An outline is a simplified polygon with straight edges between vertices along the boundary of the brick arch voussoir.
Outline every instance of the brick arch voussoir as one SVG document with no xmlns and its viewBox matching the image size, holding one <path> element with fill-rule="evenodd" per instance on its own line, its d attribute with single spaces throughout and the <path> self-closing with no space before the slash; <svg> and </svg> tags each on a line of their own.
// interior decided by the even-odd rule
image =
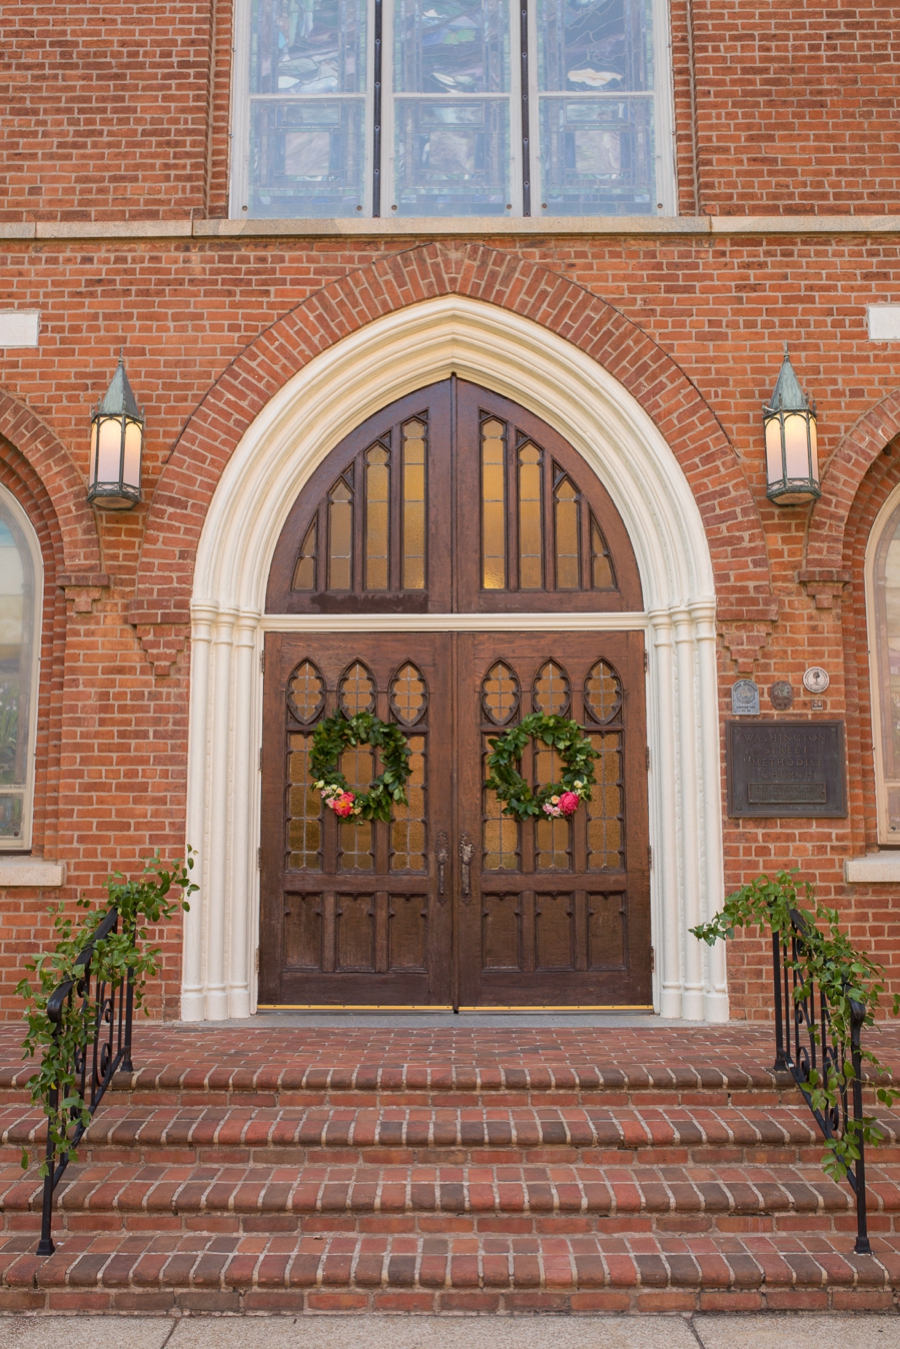
<svg viewBox="0 0 900 1349">
<path fill-rule="evenodd" d="M 527 317 L 572 342 L 619 380 L 648 412 L 677 457 L 694 492 L 707 533 L 718 592 L 726 608 L 739 606 L 746 616 L 770 614 L 772 603 L 768 556 L 760 518 L 736 454 L 713 411 L 674 359 L 640 328 L 610 304 L 548 268 L 480 243 L 432 242 L 379 260 L 331 283 L 278 320 L 245 347 L 213 385 L 187 423 L 158 484 L 147 522 L 133 611 L 135 622 L 188 621 L 194 559 L 205 514 L 224 466 L 253 419 L 284 384 L 318 354 L 377 318 L 425 300 L 453 293 L 491 303 Z"/>
<path fill-rule="evenodd" d="M 806 569 L 814 573 L 839 572 L 843 565 L 846 531 L 855 499 L 862 483 L 871 466 L 886 445 L 900 433 L 900 388 L 893 391 L 861 417 L 842 440 L 830 458 L 822 478 L 822 493 L 811 514 L 806 547 Z"/>
<path fill-rule="evenodd" d="M 0 434 L 15 447 L 35 472 L 46 492 L 59 528 L 62 550 L 61 575 L 90 579 L 90 583 L 101 584 L 101 554 L 99 538 L 93 513 L 86 499 L 86 484 L 75 466 L 67 449 L 50 428 L 25 405 L 8 392 L 0 390 Z"/>
</svg>

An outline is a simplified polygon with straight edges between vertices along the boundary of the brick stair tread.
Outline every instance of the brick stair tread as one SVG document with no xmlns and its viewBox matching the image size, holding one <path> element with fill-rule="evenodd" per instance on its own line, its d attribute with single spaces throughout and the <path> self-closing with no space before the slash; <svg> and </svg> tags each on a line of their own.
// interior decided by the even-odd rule
<svg viewBox="0 0 900 1349">
<path fill-rule="evenodd" d="M 416 1212 L 520 1214 L 585 1213 L 612 1215 L 647 1213 L 709 1214 L 842 1213 L 855 1208 L 850 1186 L 834 1183 L 815 1166 L 615 1167 L 550 1165 L 454 1166 L 305 1166 L 301 1168 L 257 1166 L 107 1166 L 73 1164 L 57 1191 L 56 1210 L 75 1213 L 288 1215 Z M 0 1212 L 39 1212 L 43 1186 L 34 1169 L 26 1176 L 10 1167 L 0 1170 Z M 869 1166 L 869 1213 L 900 1214 L 900 1166 Z"/>
<path fill-rule="evenodd" d="M 240 1236 L 181 1233 L 67 1234 L 51 1258 L 33 1255 L 33 1234 L 20 1233 L 0 1244 L 0 1290 L 45 1288 L 151 1290 L 181 1289 L 277 1291 L 295 1289 L 333 1289 L 508 1290 L 555 1289 L 567 1291 L 605 1288 L 756 1289 L 762 1286 L 813 1289 L 835 1286 L 885 1290 L 900 1283 L 900 1236 L 873 1237 L 873 1255 L 853 1255 L 850 1234 L 661 1235 L 652 1233 L 457 1237 L 405 1235 Z"/>
<path fill-rule="evenodd" d="M 123 1107 L 112 1104 L 99 1110 L 82 1145 L 121 1148 L 237 1148 L 254 1151 L 265 1148 L 382 1149 L 498 1148 L 527 1149 L 563 1147 L 620 1150 L 630 1148 L 819 1145 L 822 1138 L 807 1107 L 605 1107 L 535 1107 L 436 1109 L 421 1107 L 280 1109 L 260 1107 Z M 0 1145 L 17 1148 L 41 1141 L 44 1126 L 41 1114 L 8 1106 L 0 1111 Z M 885 1111 L 877 1116 L 885 1137 L 883 1150 L 900 1141 L 900 1115 Z"/>
</svg>

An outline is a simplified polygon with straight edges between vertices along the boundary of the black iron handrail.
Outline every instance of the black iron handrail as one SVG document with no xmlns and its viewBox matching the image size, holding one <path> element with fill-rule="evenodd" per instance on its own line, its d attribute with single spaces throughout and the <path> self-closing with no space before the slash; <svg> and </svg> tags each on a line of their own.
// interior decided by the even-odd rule
<svg viewBox="0 0 900 1349">
<path fill-rule="evenodd" d="M 93 1117 L 116 1071 L 132 1071 L 133 976 L 130 967 L 126 976 L 112 982 L 96 979 L 94 987 L 94 1015 L 90 1018 L 92 972 L 91 967 L 95 944 L 118 930 L 119 911 L 112 906 L 77 959 L 74 966 L 82 971 L 79 977 L 66 979 L 58 985 L 48 999 L 47 1013 L 56 1037 L 61 1036 L 66 1010 L 76 1000 L 81 1000 L 82 1022 L 85 1028 L 84 1042 L 75 1047 L 72 1066 L 76 1092 L 83 1105 L 71 1108 L 72 1131 L 62 1149 L 57 1147 L 48 1124 L 41 1232 L 37 1255 L 51 1256 L 55 1249 L 51 1234 L 54 1193 L 88 1125 L 83 1122 L 83 1108 Z M 49 1110 L 55 1117 L 59 1104 L 59 1083 L 49 1093 Z"/>
<path fill-rule="evenodd" d="M 809 980 L 807 995 L 797 998 L 794 991 L 807 983 L 798 968 L 790 969 L 783 959 L 782 933 L 774 932 L 772 938 L 775 1006 L 776 1050 L 775 1071 L 789 1070 L 804 1097 L 823 1136 L 830 1140 L 844 1135 L 851 1120 L 855 1123 L 859 1158 L 847 1169 L 847 1180 L 856 1198 L 857 1234 L 854 1250 L 856 1254 L 871 1254 L 871 1247 L 867 1231 L 867 1217 L 861 1069 L 861 1031 L 866 1015 L 864 1006 L 855 1000 L 850 1001 L 851 1020 L 849 1058 L 853 1068 L 852 1089 L 849 1093 L 842 1069 L 848 1058 L 848 1045 L 837 1037 L 824 993 Z M 820 1082 L 825 1083 L 832 1068 L 841 1085 L 835 1105 L 823 1112 L 812 1104 L 810 1074 L 818 1072 Z M 791 964 L 802 965 L 808 921 L 800 911 L 791 909 Z"/>
</svg>

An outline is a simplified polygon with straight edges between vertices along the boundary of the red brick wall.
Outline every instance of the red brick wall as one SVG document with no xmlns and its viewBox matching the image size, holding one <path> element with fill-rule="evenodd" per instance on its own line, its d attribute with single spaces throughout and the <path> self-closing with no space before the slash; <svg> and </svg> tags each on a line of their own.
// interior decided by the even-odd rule
<svg viewBox="0 0 900 1349">
<path fill-rule="evenodd" d="M 897 385 L 893 350 L 866 340 L 864 305 L 874 297 L 896 298 L 900 269 L 895 238 L 839 238 L 652 239 L 493 241 L 501 256 L 522 257 L 582 287 L 586 302 L 602 296 L 657 344 L 703 395 L 752 493 L 766 539 L 773 592 L 782 610 L 753 672 L 764 693 L 774 678 L 789 678 L 797 692 L 796 714 L 810 710 L 799 680 L 806 665 L 819 662 L 831 671 L 825 716 L 848 716 L 852 813 L 848 821 L 785 821 L 782 828 L 730 821 L 725 836 L 728 887 L 774 865 L 796 863 L 844 913 L 855 934 L 888 957 L 894 979 L 900 978 L 900 943 L 890 927 L 890 898 L 843 885 L 841 863 L 870 844 L 871 778 L 859 565 L 867 524 L 897 476 L 893 456 L 877 459 L 851 516 L 846 563 L 855 576 L 843 610 L 818 608 L 796 575 L 803 568 L 808 511 L 779 509 L 766 503 L 759 409 L 778 375 L 781 339 L 788 336 L 802 386 L 817 397 L 823 463 L 835 456 L 856 422 Z M 106 389 L 121 336 L 126 340 L 129 374 L 148 417 L 146 496 L 148 502 L 193 413 L 214 400 L 232 363 L 275 321 L 340 277 L 361 294 L 372 261 L 411 254 L 412 242 L 275 240 L 8 244 L 10 288 L 0 302 L 43 311 L 40 348 L 0 354 L 0 384 L 48 425 L 86 476 L 90 403 Z M 40 835 L 70 866 L 69 900 L 80 890 L 99 898 L 109 869 L 133 870 L 156 845 L 171 856 L 183 849 L 188 656 L 180 654 L 169 676 L 156 678 L 126 613 L 144 546 L 148 504 L 126 515 L 99 514 L 103 569 L 113 582 L 88 613 L 69 612 L 62 681 L 59 639 L 45 671 L 42 709 L 62 699 L 56 731 L 47 724 L 47 789 L 41 803 Z M 729 963 L 734 1014 L 768 1017 L 765 947 L 752 940 L 735 944 Z M 12 933 L 20 923 L 39 932 L 47 898 L 7 892 L 0 908 Z M 177 1013 L 180 933 L 167 934 L 162 992 L 166 1014 Z M 21 933 L 2 948 L 0 1015 L 17 1015 L 9 994 Z M 205 464 L 187 462 L 174 489 L 195 498 Z M 724 645 L 720 655 L 722 718 L 737 665 Z M 53 737 L 59 737 L 59 813 L 51 805 Z M 174 535 L 159 566 L 191 567 Z"/>
<path fill-rule="evenodd" d="M 97 0 L 82 6 L 24 2 L 6 8 L 0 72 L 14 98 L 0 143 L 0 179 L 6 185 L 0 220 L 150 218 L 227 214 L 228 109 L 232 34 L 231 0 L 173 0 L 148 7 L 119 0 Z M 672 0 L 673 67 L 680 210 L 688 214 L 815 214 L 891 212 L 900 200 L 900 150 L 896 137 L 894 77 L 900 41 L 894 6 L 881 0 L 828 8 L 802 3 L 692 0 L 693 63 L 690 56 L 688 0 Z"/>
</svg>

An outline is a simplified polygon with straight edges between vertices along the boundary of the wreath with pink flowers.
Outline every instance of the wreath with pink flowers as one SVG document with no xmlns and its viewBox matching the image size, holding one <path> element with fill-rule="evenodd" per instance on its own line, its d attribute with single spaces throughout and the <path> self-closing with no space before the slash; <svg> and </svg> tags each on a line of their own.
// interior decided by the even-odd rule
<svg viewBox="0 0 900 1349">
<path fill-rule="evenodd" d="M 359 817 L 368 820 L 390 821 L 392 805 L 407 805 L 406 786 L 410 776 L 410 751 L 406 737 L 399 728 L 364 711 L 349 718 L 339 711 L 321 722 L 314 731 L 310 760 L 311 775 L 327 806 L 340 818 Z M 351 791 L 346 778 L 338 769 L 344 750 L 360 745 L 371 745 L 378 750 L 383 769 L 366 792 Z"/>
<path fill-rule="evenodd" d="M 599 755 L 576 721 L 555 715 L 533 713 L 495 739 L 490 740 L 491 751 L 487 758 L 488 777 L 485 784 L 503 803 L 503 813 L 519 820 L 542 816 L 571 818 L 581 801 L 591 799 L 591 787 L 595 781 L 594 762 Z M 533 789 L 529 787 L 519 770 L 524 749 L 532 739 L 538 739 L 556 751 L 564 766 L 560 782 Z"/>
</svg>

